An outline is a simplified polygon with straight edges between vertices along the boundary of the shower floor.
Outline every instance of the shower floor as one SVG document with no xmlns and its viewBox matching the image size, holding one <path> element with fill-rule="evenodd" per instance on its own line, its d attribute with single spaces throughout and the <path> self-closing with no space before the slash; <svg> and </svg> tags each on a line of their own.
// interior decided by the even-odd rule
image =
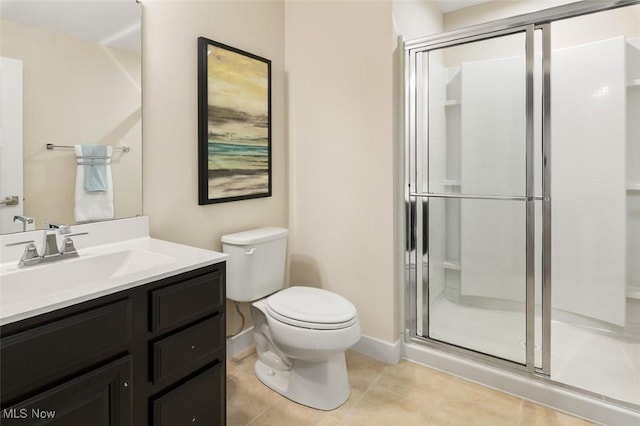
<svg viewBox="0 0 640 426">
<path fill-rule="evenodd" d="M 622 401 L 640 405 L 640 342 L 624 340 L 624 338 L 605 334 L 582 327 L 554 320 L 552 324 L 551 337 L 551 380 L 566 384 Z M 455 303 L 440 295 L 432 304 L 429 319 L 429 333 L 431 338 L 492 355 L 522 363 L 524 362 L 524 316 L 522 312 L 481 308 Z M 539 336 L 537 336 L 535 353 L 537 365 L 541 356 Z M 536 330 L 540 330 L 541 320 L 536 317 Z"/>
</svg>

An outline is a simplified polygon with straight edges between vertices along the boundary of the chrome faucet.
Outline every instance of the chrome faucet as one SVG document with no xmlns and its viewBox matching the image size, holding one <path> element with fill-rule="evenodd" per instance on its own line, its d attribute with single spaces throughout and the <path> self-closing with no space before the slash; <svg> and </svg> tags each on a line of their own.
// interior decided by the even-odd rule
<svg viewBox="0 0 640 426">
<path fill-rule="evenodd" d="M 51 223 L 45 223 L 44 228 L 44 239 L 42 245 L 42 249 L 40 252 L 42 257 L 60 254 L 60 251 L 57 244 L 57 234 L 64 235 L 70 233 L 70 227 L 62 225 Z"/>
<path fill-rule="evenodd" d="M 70 226 L 47 223 L 44 228 L 44 236 L 41 250 L 39 252 L 33 240 L 25 241 L 9 244 L 7 246 L 26 244 L 25 250 L 18 264 L 19 268 L 68 258 L 78 257 L 79 255 L 71 238 L 72 236 L 86 235 L 86 232 L 71 234 Z M 57 238 L 58 233 L 65 236 L 62 244 L 58 247 Z"/>
<path fill-rule="evenodd" d="M 26 231 L 29 225 L 31 225 L 35 222 L 33 218 L 21 215 L 15 215 L 13 218 L 13 222 L 19 221 L 22 222 L 23 231 Z M 32 229 L 34 228 L 29 228 Z"/>
</svg>

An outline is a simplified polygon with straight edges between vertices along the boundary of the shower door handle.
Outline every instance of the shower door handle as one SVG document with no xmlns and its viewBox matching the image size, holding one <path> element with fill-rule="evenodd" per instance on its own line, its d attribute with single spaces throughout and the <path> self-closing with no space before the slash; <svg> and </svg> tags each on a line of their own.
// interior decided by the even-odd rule
<svg viewBox="0 0 640 426">
<path fill-rule="evenodd" d="M 438 198 L 461 199 L 495 200 L 514 201 L 525 201 L 542 200 L 542 197 L 515 196 L 489 195 L 471 194 L 449 193 L 433 193 L 430 192 L 426 193 L 410 193 L 411 196 L 427 198 Z"/>
</svg>

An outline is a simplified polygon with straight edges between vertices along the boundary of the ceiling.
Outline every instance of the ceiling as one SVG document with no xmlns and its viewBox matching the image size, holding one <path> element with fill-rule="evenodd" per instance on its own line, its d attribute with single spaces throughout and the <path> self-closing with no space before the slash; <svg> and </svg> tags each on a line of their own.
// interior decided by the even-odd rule
<svg viewBox="0 0 640 426">
<path fill-rule="evenodd" d="M 99 43 L 124 49 L 136 51 L 140 51 L 141 17 L 141 6 L 134 0 L 39 0 L 35 1 L 15 0 L 0 0 L 0 18 L 9 20 L 32 26 L 81 38 L 95 41 Z"/>
<path fill-rule="evenodd" d="M 492 0 L 433 0 L 433 1 L 443 13 L 446 13 L 461 9 L 479 4 L 484 3 L 491 1 Z"/>
</svg>

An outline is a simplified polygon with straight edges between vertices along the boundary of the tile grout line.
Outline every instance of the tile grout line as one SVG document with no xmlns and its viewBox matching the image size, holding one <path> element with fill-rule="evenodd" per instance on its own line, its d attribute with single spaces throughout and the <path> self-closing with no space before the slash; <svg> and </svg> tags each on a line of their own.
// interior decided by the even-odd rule
<svg viewBox="0 0 640 426">
<path fill-rule="evenodd" d="M 382 370 L 373 381 L 369 384 L 365 390 L 357 399 L 350 408 L 346 411 L 344 416 L 342 420 L 331 417 L 340 423 L 342 423 L 350 417 L 352 413 L 355 408 L 360 402 L 364 397 L 373 387 L 380 379 L 384 373 Z"/>
<path fill-rule="evenodd" d="M 524 408 L 524 400 L 520 398 L 520 407 L 517 424 L 518 426 L 522 424 L 523 420 Z"/>
<path fill-rule="evenodd" d="M 278 399 L 272 404 L 266 407 L 252 419 L 245 425 L 248 426 L 255 422 L 257 420 L 264 414 L 269 410 L 278 405 L 281 401 L 282 400 Z M 272 392 L 276 392 L 274 390 L 270 389 L 265 385 L 262 383 L 259 384 L 266 387 Z M 282 398 L 286 398 L 283 395 Z"/>
</svg>

